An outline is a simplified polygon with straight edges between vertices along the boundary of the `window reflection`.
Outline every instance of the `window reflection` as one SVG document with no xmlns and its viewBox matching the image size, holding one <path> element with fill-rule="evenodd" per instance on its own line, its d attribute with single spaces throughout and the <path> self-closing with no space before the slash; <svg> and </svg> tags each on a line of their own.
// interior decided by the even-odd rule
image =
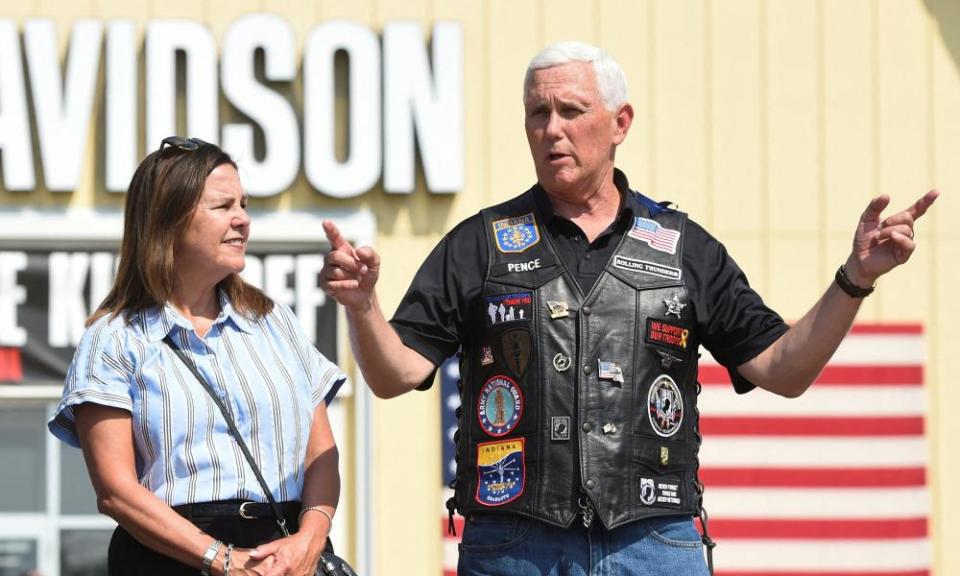
<svg viewBox="0 0 960 576">
<path fill-rule="evenodd" d="M 107 550 L 113 530 L 63 530 L 61 534 L 61 547 L 60 554 L 61 576 L 102 576 L 107 574 Z"/>
<path fill-rule="evenodd" d="M 0 405 L 0 460 L 3 464 L 3 474 L 0 474 L 0 512 L 43 512 L 46 504 L 45 491 L 46 476 L 45 471 L 45 448 L 46 420 L 43 406 L 34 406 Z"/>
<path fill-rule="evenodd" d="M 37 564 L 37 546 L 36 541 L 29 539 L 1 539 L 0 544 L 0 576 L 40 576 L 35 571 Z"/>
</svg>

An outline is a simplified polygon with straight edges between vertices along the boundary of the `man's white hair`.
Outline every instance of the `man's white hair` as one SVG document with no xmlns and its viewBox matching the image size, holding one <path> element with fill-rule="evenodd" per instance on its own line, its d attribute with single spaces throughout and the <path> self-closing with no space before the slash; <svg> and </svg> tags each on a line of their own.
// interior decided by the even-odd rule
<svg viewBox="0 0 960 576">
<path fill-rule="evenodd" d="M 582 42 L 566 41 L 549 45 L 543 49 L 530 60 L 524 80 L 523 95 L 525 99 L 534 71 L 574 62 L 586 62 L 592 64 L 601 97 L 607 109 L 614 112 L 627 102 L 627 80 L 621 65 L 607 52 L 597 47 Z"/>
</svg>

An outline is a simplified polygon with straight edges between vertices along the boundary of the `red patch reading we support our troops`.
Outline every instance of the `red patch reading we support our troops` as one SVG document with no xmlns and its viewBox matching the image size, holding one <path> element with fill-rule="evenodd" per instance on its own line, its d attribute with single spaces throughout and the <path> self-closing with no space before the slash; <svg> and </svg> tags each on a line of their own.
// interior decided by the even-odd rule
<svg viewBox="0 0 960 576">
<path fill-rule="evenodd" d="M 648 317 L 646 325 L 646 331 L 645 338 L 646 342 L 656 344 L 684 352 L 687 348 L 689 332 L 688 328 L 661 320 Z"/>
</svg>

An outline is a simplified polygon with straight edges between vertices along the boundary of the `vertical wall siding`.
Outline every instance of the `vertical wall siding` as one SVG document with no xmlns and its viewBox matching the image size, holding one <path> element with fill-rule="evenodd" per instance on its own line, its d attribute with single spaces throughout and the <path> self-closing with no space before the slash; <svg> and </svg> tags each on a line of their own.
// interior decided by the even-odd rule
<svg viewBox="0 0 960 576">
<path fill-rule="evenodd" d="M 262 9 L 284 15 L 297 33 L 300 48 L 316 22 L 345 17 L 377 29 L 391 20 L 414 20 L 428 29 L 438 19 L 461 21 L 465 35 L 465 189 L 456 195 L 432 195 L 420 184 L 413 195 L 385 195 L 380 187 L 358 199 L 332 201 L 311 190 L 301 174 L 294 187 L 271 205 L 279 209 L 372 209 L 379 221 L 378 247 L 384 263 L 380 287 L 384 309 L 393 311 L 420 262 L 446 230 L 481 207 L 519 193 L 535 180 L 523 132 L 521 83 L 527 60 L 545 43 L 565 39 L 585 40 L 608 48 L 626 67 L 636 114 L 630 137 L 618 152 L 618 164 L 626 170 L 634 187 L 656 198 L 672 200 L 721 239 L 770 303 L 789 319 L 799 318 L 830 283 L 834 269 L 846 256 L 856 220 L 871 196 L 887 192 L 898 210 L 932 186 L 940 186 L 946 194 L 918 228 L 919 249 L 907 268 L 883 279 L 877 293 L 865 302 L 860 319 L 873 322 L 922 322 L 927 330 L 935 560 L 937 574 L 960 573 L 960 548 L 947 545 L 960 537 L 960 493 L 949 488 L 960 483 L 960 459 L 946 448 L 944 438 L 960 436 L 960 423 L 950 408 L 960 406 L 960 388 L 952 384 L 950 358 L 960 346 L 960 304 L 951 296 L 959 283 L 960 230 L 950 224 L 960 219 L 960 44 L 960 6 L 953 0 L 636 0 L 314 0 L 152 0 L 140 3 L 115 0 L 4 2 L 3 17 L 53 17 L 65 42 L 75 18 L 190 18 L 208 23 L 218 40 L 234 17 Z M 441 550 L 437 519 L 440 507 L 437 393 L 433 391 L 375 404 L 374 558 L 378 574 L 394 574 L 400 558 L 408 574 L 439 574 Z M 81 205 L 101 201 L 91 152 L 81 188 L 67 201 Z M 29 195 L 30 204 L 65 204 L 44 191 Z M 0 206 L 24 204 L 23 196 L 0 191 Z M 296 80 L 294 101 L 302 106 L 302 80 Z M 102 141 L 96 125 L 90 142 Z"/>
</svg>

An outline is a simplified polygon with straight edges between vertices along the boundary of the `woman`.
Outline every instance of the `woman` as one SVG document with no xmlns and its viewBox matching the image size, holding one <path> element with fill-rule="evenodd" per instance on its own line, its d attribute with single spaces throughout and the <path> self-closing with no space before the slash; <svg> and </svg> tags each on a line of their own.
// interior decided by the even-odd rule
<svg viewBox="0 0 960 576">
<path fill-rule="evenodd" d="M 235 163 L 217 146 L 195 139 L 169 137 L 139 165 L 128 189 L 119 267 L 112 290 L 91 318 L 69 369 L 61 402 L 48 427 L 63 441 L 82 448 L 101 512 L 119 522 L 108 552 L 109 574 L 224 574 L 229 559 L 229 575 L 313 575 L 329 532 L 339 496 L 338 454 L 322 399 L 345 376 L 310 344 L 289 308 L 277 304 L 240 278 L 250 226 L 247 204 Z M 208 391 L 171 347 L 181 348 L 228 408 L 294 534 L 283 538 L 264 493 Z"/>
</svg>

